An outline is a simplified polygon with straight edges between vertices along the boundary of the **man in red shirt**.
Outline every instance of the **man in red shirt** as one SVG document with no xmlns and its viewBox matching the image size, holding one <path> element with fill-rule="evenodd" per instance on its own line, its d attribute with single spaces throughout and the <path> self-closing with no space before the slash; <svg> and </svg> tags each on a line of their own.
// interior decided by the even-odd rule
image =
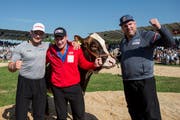
<svg viewBox="0 0 180 120">
<path fill-rule="evenodd" d="M 50 64 L 52 69 L 51 78 L 52 90 L 54 97 L 55 106 L 57 114 L 57 120 L 66 120 L 67 118 L 67 106 L 68 102 L 70 103 L 72 112 L 73 120 L 84 120 L 85 109 L 83 93 L 79 83 L 80 83 L 80 74 L 78 69 L 78 65 L 84 69 L 95 69 L 96 67 L 100 67 L 102 64 L 102 60 L 101 58 L 97 58 L 94 63 L 92 62 L 87 61 L 84 56 L 81 48 L 75 50 L 73 46 L 67 42 L 67 34 L 65 29 L 61 27 L 54 29 L 55 44 L 49 47 L 46 58 L 48 64 L 49 62 Z"/>
</svg>

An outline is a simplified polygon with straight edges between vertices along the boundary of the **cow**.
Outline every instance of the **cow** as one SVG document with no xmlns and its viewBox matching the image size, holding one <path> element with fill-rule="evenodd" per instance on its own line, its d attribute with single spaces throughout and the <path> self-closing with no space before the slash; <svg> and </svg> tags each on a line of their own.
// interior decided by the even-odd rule
<svg viewBox="0 0 180 120">
<path fill-rule="evenodd" d="M 78 35 L 76 35 L 74 36 L 74 40 L 80 43 L 85 57 L 88 61 L 93 62 L 94 62 L 96 58 L 101 57 L 103 63 L 101 67 L 96 69 L 95 71 L 97 72 L 103 68 L 108 68 L 106 69 L 113 67 L 115 65 L 116 61 L 109 53 L 106 47 L 105 40 L 96 33 L 92 33 L 92 34 L 85 38 L 83 38 Z M 80 84 L 82 88 L 83 92 L 85 92 L 89 81 L 91 76 L 92 75 L 94 71 L 92 70 L 85 70 L 79 67 L 80 75 Z"/>
</svg>

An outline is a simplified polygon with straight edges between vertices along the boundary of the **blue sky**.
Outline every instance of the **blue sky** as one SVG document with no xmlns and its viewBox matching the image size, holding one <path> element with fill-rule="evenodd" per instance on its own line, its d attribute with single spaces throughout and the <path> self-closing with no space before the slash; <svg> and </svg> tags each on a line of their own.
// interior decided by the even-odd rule
<svg viewBox="0 0 180 120">
<path fill-rule="evenodd" d="M 46 27 L 46 33 L 53 33 L 53 30 L 58 27 L 63 27 L 67 30 L 69 39 L 72 40 L 74 35 L 77 34 L 83 37 L 87 37 L 89 33 L 107 31 L 112 30 L 116 30 L 120 29 L 119 25 L 119 19 L 122 15 L 129 14 L 133 16 L 137 22 L 137 26 L 148 26 L 149 24 L 148 22 L 150 18 L 154 18 L 155 17 L 159 19 L 160 23 L 165 24 L 167 23 L 180 22 L 180 0 L 121 0 L 1 0 L 0 7 L 1 14 L 0 17 L 0 28 L 3 29 L 22 30 L 29 31 L 34 23 L 38 22 L 42 22 Z"/>
</svg>

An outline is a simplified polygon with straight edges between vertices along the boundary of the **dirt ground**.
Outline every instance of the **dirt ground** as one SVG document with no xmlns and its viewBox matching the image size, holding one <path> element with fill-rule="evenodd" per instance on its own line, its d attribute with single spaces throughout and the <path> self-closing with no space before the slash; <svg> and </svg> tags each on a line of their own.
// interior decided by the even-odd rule
<svg viewBox="0 0 180 120">
<path fill-rule="evenodd" d="M 130 117 L 127 109 L 123 91 L 101 91 L 99 92 L 87 92 L 85 95 L 86 115 L 86 120 L 130 120 Z M 180 93 L 158 93 L 158 97 L 159 99 L 162 117 L 163 120 L 180 120 Z M 169 76 L 180 77 L 180 67 L 157 66 L 156 66 L 155 67 L 155 75 L 164 76 Z M 0 120 L 15 120 L 14 117 L 14 105 L 10 105 L 8 106 L 0 107 Z M 52 97 L 49 97 L 50 111 L 50 116 L 46 118 L 48 119 L 46 120 L 55 120 L 56 117 L 54 108 L 53 99 Z M 106 70 L 104 69 L 99 72 L 101 73 L 105 73 L 120 74 L 120 69 L 116 67 L 111 69 Z M 68 120 L 72 120 L 71 113 L 69 109 L 69 116 Z M 32 120 L 31 115 L 29 112 L 30 119 Z"/>
<path fill-rule="evenodd" d="M 180 77 L 180 67 L 165 66 L 155 65 L 154 68 L 154 74 L 159 76 L 163 76 L 176 77 Z M 103 69 L 99 72 L 102 73 L 108 73 L 117 74 L 121 74 L 121 69 L 116 66 L 117 67 L 114 67 L 110 69 Z"/>
</svg>

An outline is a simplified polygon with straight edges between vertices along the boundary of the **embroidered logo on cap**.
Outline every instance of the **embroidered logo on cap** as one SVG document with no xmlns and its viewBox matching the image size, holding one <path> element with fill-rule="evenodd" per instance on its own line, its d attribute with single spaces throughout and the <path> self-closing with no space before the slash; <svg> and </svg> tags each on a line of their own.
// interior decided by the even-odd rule
<svg viewBox="0 0 180 120">
<path fill-rule="evenodd" d="M 125 15 L 122 19 L 122 21 L 126 21 L 127 19 Z"/>
<path fill-rule="evenodd" d="M 59 29 L 55 31 L 55 35 L 57 33 L 63 33 L 63 30 Z"/>
</svg>

